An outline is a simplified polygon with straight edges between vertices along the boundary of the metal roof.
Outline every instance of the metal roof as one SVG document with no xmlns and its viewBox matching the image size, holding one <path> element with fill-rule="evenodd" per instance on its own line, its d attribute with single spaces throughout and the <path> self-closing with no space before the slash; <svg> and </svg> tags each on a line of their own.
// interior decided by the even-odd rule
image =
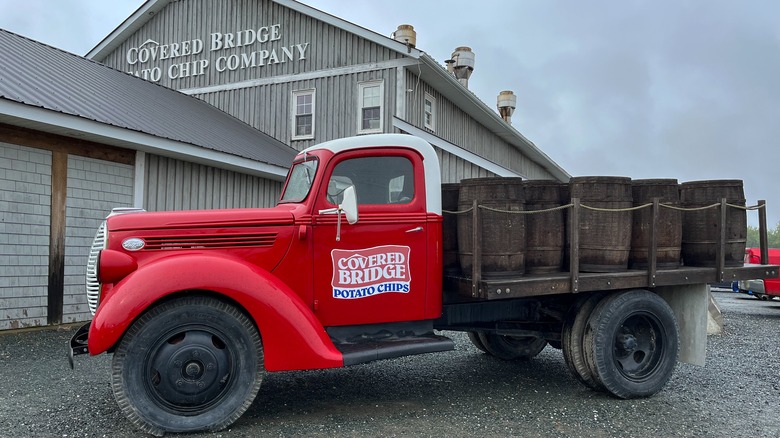
<svg viewBox="0 0 780 438">
<path fill-rule="evenodd" d="M 155 147 L 140 145 L 136 149 L 164 153 L 166 149 L 184 150 L 170 145 L 204 148 L 216 153 L 211 156 L 228 155 L 265 164 L 258 172 L 276 176 L 283 175 L 297 151 L 281 142 L 207 103 L 198 99 L 106 66 L 94 61 L 0 29 L 0 79 L 0 105 L 0 122 L 25 118 L 5 109 L 17 107 L 11 103 L 22 104 L 27 107 L 79 118 L 113 127 L 149 135 L 166 140 Z M 129 140 L 121 145 L 133 148 L 133 142 Z"/>
</svg>

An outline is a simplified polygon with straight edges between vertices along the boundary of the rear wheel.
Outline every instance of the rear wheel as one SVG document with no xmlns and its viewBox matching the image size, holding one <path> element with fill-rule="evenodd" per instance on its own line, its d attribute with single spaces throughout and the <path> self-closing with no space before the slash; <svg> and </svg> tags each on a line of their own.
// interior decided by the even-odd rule
<svg viewBox="0 0 780 438">
<path fill-rule="evenodd" d="M 585 328 L 588 320 L 593 310 L 603 297 L 603 294 L 592 294 L 584 297 L 576 303 L 564 322 L 561 335 L 562 339 L 562 351 L 565 362 L 573 375 L 581 382 L 592 389 L 599 390 L 604 389 L 585 361 L 583 346 L 583 340 Z"/>
<path fill-rule="evenodd" d="M 479 350 L 485 353 L 489 353 L 488 352 L 480 339 L 478 332 L 477 332 L 472 331 L 467 333 L 469 339 L 474 346 Z"/>
<path fill-rule="evenodd" d="M 131 422 L 146 432 L 161 436 L 165 432 L 186 432 L 223 429 L 238 419 L 251 404 L 259 389 L 264 372 L 261 340 L 258 332 L 251 320 L 242 312 L 229 304 L 209 297 L 189 297 L 170 301 L 153 308 L 143 315 L 129 328 L 115 352 L 112 365 L 112 388 L 119 406 Z"/>
<path fill-rule="evenodd" d="M 676 365 L 679 347 L 678 334 L 678 326 L 674 313 L 665 301 L 657 295 L 645 290 L 634 290 L 607 296 L 595 307 L 586 325 L 583 341 L 584 357 L 589 368 L 606 390 L 617 397 L 626 399 L 650 396 L 660 391 L 670 378 Z"/>
<path fill-rule="evenodd" d="M 534 337 L 523 337 L 500 335 L 493 333 L 479 333 L 479 339 L 489 354 L 504 360 L 525 360 L 530 359 L 536 356 L 543 350 L 547 343 L 544 338 Z"/>
</svg>

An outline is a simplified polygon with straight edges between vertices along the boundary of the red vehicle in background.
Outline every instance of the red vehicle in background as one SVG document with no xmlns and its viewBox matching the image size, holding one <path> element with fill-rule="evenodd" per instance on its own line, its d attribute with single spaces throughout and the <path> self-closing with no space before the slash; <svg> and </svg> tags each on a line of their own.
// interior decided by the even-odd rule
<svg viewBox="0 0 780 438">
<path fill-rule="evenodd" d="M 732 285 L 733 292 L 739 292 L 754 296 L 762 300 L 770 300 L 776 297 L 780 297 L 780 276 L 764 279 L 734 281 Z M 745 254 L 744 262 L 747 264 L 760 264 L 760 248 L 747 248 Z M 769 264 L 777 264 L 780 260 L 780 249 L 772 249 L 768 249 Z"/>
</svg>

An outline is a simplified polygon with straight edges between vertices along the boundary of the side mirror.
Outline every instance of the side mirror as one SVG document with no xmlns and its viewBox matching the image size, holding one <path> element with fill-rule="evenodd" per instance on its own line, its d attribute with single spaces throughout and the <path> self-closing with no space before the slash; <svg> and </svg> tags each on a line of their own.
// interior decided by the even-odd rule
<svg viewBox="0 0 780 438">
<path fill-rule="evenodd" d="M 357 205 L 356 194 L 354 186 L 350 186 L 345 189 L 342 203 L 339 205 L 339 209 L 345 213 L 348 224 L 355 224 L 358 220 L 358 210 Z"/>
<path fill-rule="evenodd" d="M 319 211 L 320 214 L 337 214 L 337 230 L 336 241 L 340 241 L 341 227 L 341 214 L 344 213 L 349 224 L 355 224 L 358 220 L 358 210 L 355 190 L 354 186 L 349 186 L 344 190 L 342 202 L 335 208 L 324 209 Z"/>
</svg>

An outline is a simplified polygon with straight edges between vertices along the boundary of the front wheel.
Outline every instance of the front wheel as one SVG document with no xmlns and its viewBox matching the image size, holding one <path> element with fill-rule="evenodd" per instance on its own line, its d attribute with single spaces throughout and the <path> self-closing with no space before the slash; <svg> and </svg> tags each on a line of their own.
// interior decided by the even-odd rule
<svg viewBox="0 0 780 438">
<path fill-rule="evenodd" d="M 259 389 L 264 372 L 261 339 L 252 321 L 242 312 L 230 304 L 213 298 L 197 296 L 172 300 L 155 307 L 143 314 L 128 330 L 115 351 L 112 366 L 112 388 L 118 404 L 130 421 L 144 431 L 159 436 L 166 432 L 188 432 L 223 429 L 237 420 L 251 404 Z"/>
<path fill-rule="evenodd" d="M 584 358 L 595 379 L 609 392 L 617 397 L 626 399 L 650 396 L 658 392 L 668 382 L 675 368 L 679 351 L 678 325 L 673 311 L 660 296 L 645 290 L 632 290 L 610 295 L 601 300 L 589 317 L 584 333 L 583 342 Z"/>
</svg>

